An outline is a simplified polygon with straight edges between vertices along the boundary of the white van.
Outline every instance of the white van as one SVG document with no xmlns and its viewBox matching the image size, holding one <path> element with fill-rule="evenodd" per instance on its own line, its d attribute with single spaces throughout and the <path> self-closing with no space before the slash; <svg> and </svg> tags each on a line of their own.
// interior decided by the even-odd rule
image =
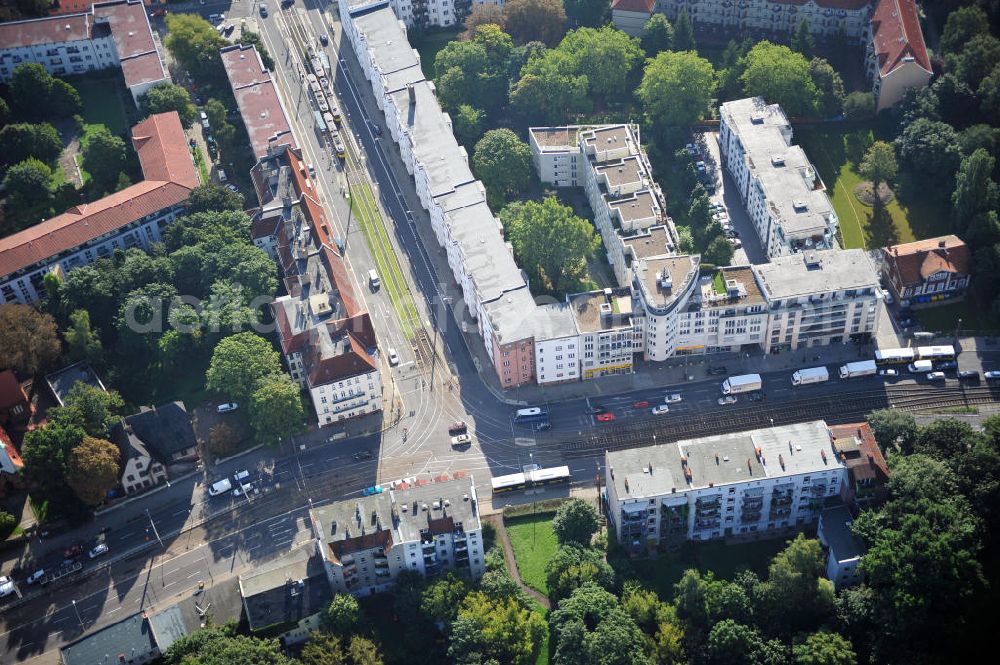
<svg viewBox="0 0 1000 665">
<path fill-rule="evenodd" d="M 375 269 L 371 269 L 368 274 L 369 286 L 373 291 L 377 291 L 380 287 L 380 279 L 378 274 Z"/>
</svg>

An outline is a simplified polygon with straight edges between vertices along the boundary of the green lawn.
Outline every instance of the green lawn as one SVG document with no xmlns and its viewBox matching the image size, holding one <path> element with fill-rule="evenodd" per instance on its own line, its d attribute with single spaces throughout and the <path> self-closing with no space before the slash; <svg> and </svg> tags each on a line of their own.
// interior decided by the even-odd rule
<svg viewBox="0 0 1000 665">
<path fill-rule="evenodd" d="M 550 635 L 547 629 L 543 636 L 538 655 L 535 665 L 548 665 L 550 658 Z M 548 616 L 549 612 L 535 601 L 531 599 L 531 603 L 533 611 L 544 619 L 548 625 Z"/>
<path fill-rule="evenodd" d="M 839 127 L 832 129 L 796 129 L 796 140 L 819 170 L 840 222 L 841 240 L 845 248 L 875 248 L 930 237 L 948 232 L 948 215 L 939 205 L 920 196 L 918 188 L 911 187 L 904 173 L 894 188 L 897 197 L 886 206 L 883 214 L 876 215 L 873 209 L 862 204 L 854 195 L 854 187 L 863 181 L 856 168 L 875 135 L 869 127 L 863 129 Z"/>
<path fill-rule="evenodd" d="M 461 29 L 455 29 L 453 30 L 446 30 L 429 32 L 421 35 L 413 41 L 413 45 L 417 50 L 420 56 L 421 64 L 424 74 L 427 79 L 431 79 L 435 77 L 434 63 L 437 52 L 441 50 L 448 43 L 456 39 Z"/>
<path fill-rule="evenodd" d="M 918 319 L 923 330 L 935 332 L 942 332 L 950 335 L 954 333 L 959 318 L 961 318 L 961 330 L 983 332 L 995 334 L 1000 330 L 1000 323 L 991 314 L 990 310 L 979 303 L 974 292 L 969 292 L 965 300 L 951 304 L 938 306 L 926 309 L 914 310 L 914 315 Z"/>
<path fill-rule="evenodd" d="M 678 552 L 655 559 L 644 558 L 631 560 L 622 556 L 609 556 L 609 562 L 621 579 L 637 578 L 649 584 L 664 599 L 672 598 L 674 585 L 687 569 L 694 568 L 703 572 L 713 571 L 718 578 L 731 579 L 739 570 L 750 569 L 764 577 L 771 559 L 786 546 L 786 537 L 729 545 L 721 542 L 701 543 L 686 543 Z"/>
<path fill-rule="evenodd" d="M 127 122 L 121 100 L 123 86 L 119 78 L 87 78 L 73 79 L 73 84 L 80 94 L 83 107 L 81 114 L 88 125 L 104 124 L 112 134 L 119 135 L 124 134 L 127 129 Z"/>
<path fill-rule="evenodd" d="M 545 567 L 558 548 L 556 537 L 552 528 L 552 513 L 538 515 L 521 517 L 505 520 L 506 527 L 515 555 L 519 572 L 524 582 L 541 593 L 548 596 L 548 591 L 545 578 Z"/>
</svg>

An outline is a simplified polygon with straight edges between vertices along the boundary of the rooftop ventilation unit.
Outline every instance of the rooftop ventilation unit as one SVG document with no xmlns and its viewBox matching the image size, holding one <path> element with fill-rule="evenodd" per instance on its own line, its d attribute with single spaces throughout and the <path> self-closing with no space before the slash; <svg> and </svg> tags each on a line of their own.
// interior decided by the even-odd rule
<svg viewBox="0 0 1000 665">
<path fill-rule="evenodd" d="M 763 113 L 755 113 L 750 115 L 751 123 L 756 125 L 763 124 L 764 118 Z"/>
<path fill-rule="evenodd" d="M 801 200 L 793 201 L 793 209 L 797 212 L 804 212 L 808 210 L 808 206 L 806 202 Z"/>
<path fill-rule="evenodd" d="M 777 167 L 785 165 L 785 160 L 784 155 L 781 154 L 771 155 L 771 162 L 773 166 Z"/>
</svg>

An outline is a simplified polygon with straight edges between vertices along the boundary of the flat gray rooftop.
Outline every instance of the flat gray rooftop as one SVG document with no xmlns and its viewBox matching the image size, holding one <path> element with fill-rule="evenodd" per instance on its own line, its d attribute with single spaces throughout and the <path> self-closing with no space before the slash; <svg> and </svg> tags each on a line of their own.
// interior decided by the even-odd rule
<svg viewBox="0 0 1000 665">
<path fill-rule="evenodd" d="M 619 214 L 621 223 L 626 225 L 636 221 L 650 219 L 652 224 L 660 221 L 658 216 L 661 211 L 656 204 L 656 200 L 650 191 L 644 190 L 635 193 L 634 195 L 624 199 L 606 199 L 608 206 Z"/>
<path fill-rule="evenodd" d="M 686 292 L 689 280 L 697 279 L 699 262 L 686 255 L 677 256 L 650 258 L 644 259 L 637 263 L 635 273 L 642 285 L 646 300 L 650 305 L 664 309 L 680 295 Z M 662 287 L 660 277 L 664 272 L 670 276 L 671 286 L 668 290 Z"/>
<path fill-rule="evenodd" d="M 404 542 L 419 540 L 424 529 L 431 529 L 437 532 L 442 532 L 442 524 L 434 525 L 433 521 L 451 519 L 454 529 L 461 525 L 465 532 L 480 529 L 478 500 L 470 477 L 410 486 L 406 489 L 392 491 L 396 502 L 399 521 L 396 529 L 400 535 L 400 540 Z"/>
<path fill-rule="evenodd" d="M 387 90 L 391 92 L 404 88 L 409 83 L 424 80 L 417 53 L 409 43 L 404 29 L 390 7 L 386 6 L 378 10 L 354 16 L 353 21 L 359 32 L 367 42 L 367 57 L 371 58 L 377 69 L 387 79 Z"/>
<path fill-rule="evenodd" d="M 879 281 L 876 271 L 867 253 L 860 249 L 818 250 L 774 258 L 769 263 L 752 266 L 768 299 L 794 298 L 842 290 L 874 289 Z"/>
<path fill-rule="evenodd" d="M 821 514 L 822 526 L 822 533 L 835 559 L 839 562 L 851 561 L 860 557 L 866 551 L 862 543 L 856 538 L 851 530 L 851 525 L 853 518 L 846 506 L 841 505 L 826 510 Z"/>
<path fill-rule="evenodd" d="M 578 135 L 581 127 L 575 126 L 561 126 L 559 127 L 537 127 L 529 128 L 529 132 L 539 146 L 544 152 L 563 152 L 578 149 Z"/>
<path fill-rule="evenodd" d="M 572 336 L 577 334 L 576 321 L 571 304 L 565 302 L 560 302 L 537 306 L 533 317 L 534 333 L 537 340 L 546 340 Z"/>
<path fill-rule="evenodd" d="M 536 307 L 535 301 L 526 284 L 519 288 L 505 293 L 495 299 L 484 304 L 484 309 L 488 317 L 498 343 L 504 344 L 519 340 L 533 337 L 535 333 L 534 318 Z"/>
</svg>

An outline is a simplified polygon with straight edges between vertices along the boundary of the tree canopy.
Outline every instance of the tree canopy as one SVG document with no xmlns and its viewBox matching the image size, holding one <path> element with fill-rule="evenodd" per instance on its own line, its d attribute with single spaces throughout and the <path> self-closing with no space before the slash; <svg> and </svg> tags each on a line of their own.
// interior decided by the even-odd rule
<svg viewBox="0 0 1000 665">
<path fill-rule="evenodd" d="M 123 139 L 110 133 L 105 127 L 101 126 L 88 134 L 82 142 L 82 148 L 83 166 L 91 176 L 93 182 L 104 191 L 108 191 L 112 189 L 119 175 L 125 167 L 127 152 L 126 145 Z"/>
<path fill-rule="evenodd" d="M 579 498 L 572 498 L 560 504 L 553 519 L 553 529 L 560 544 L 575 543 L 585 546 L 590 544 L 591 539 L 598 529 L 598 520 L 597 513 L 593 506 L 588 502 Z"/>
<path fill-rule="evenodd" d="M 539 203 L 535 201 L 515 202 L 505 207 L 500 213 L 500 217 L 519 263 L 536 281 L 541 288 L 555 293 L 566 294 L 582 288 L 586 277 L 586 261 L 600 247 L 600 239 L 589 222 L 573 214 L 572 209 L 559 203 L 556 199 L 549 197 Z"/>
<path fill-rule="evenodd" d="M 51 196 L 50 186 L 52 177 L 52 171 L 47 164 L 35 158 L 31 157 L 10 167 L 4 177 L 3 182 L 9 196 L 8 205 L 29 206 L 48 200 Z"/>
<path fill-rule="evenodd" d="M 566 23 L 566 13 L 562 0 L 508 0 L 504 6 L 504 28 L 519 43 L 539 41 L 553 47 L 565 33 Z"/>
<path fill-rule="evenodd" d="M 674 40 L 674 28 L 663 13 L 654 13 L 646 23 L 644 27 L 644 32 L 641 38 L 641 46 L 646 55 L 651 58 L 662 52 L 672 48 Z"/>
<path fill-rule="evenodd" d="M 891 143 L 876 140 L 868 149 L 860 166 L 860 170 L 863 176 L 872 182 L 874 190 L 877 191 L 880 184 L 892 181 L 896 176 L 898 168 L 894 149 Z M 876 196 L 876 202 L 880 201 L 880 197 Z"/>
<path fill-rule="evenodd" d="M 750 50 L 746 57 L 746 65 L 741 78 L 746 96 L 762 96 L 767 102 L 780 104 L 788 116 L 809 116 L 816 113 L 819 100 L 819 92 L 811 75 L 809 63 L 801 53 L 797 53 L 785 46 L 762 40 Z"/>
<path fill-rule="evenodd" d="M 495 129 L 487 132 L 476 144 L 472 158 L 473 171 L 483 182 L 487 189 L 491 204 L 495 208 L 503 201 L 516 197 L 529 185 L 533 176 L 533 168 L 530 147 L 522 141 L 509 129 Z"/>
<path fill-rule="evenodd" d="M 190 127 L 197 118 L 197 111 L 192 103 L 187 88 L 168 82 L 162 82 L 150 88 L 140 99 L 141 110 L 146 115 L 150 115 L 174 111 L 178 113 L 183 126 Z"/>
<path fill-rule="evenodd" d="M 52 316 L 41 312 L 29 305 L 10 303 L 0 305 L 0 367 L 13 369 L 18 375 L 25 378 L 30 377 L 50 367 L 60 354 L 61 349 L 56 323 Z"/>
<path fill-rule="evenodd" d="M 52 163 L 61 153 L 63 146 L 57 131 L 51 124 L 45 123 L 40 124 L 17 123 L 4 126 L 0 131 L 0 164 L 6 165 L 18 163 L 33 157 L 47 164 Z"/>
<path fill-rule="evenodd" d="M 459 609 L 453 625 L 449 655 L 460 663 L 482 662 L 492 658 L 497 662 L 513 665 L 529 665 L 534 663 L 538 655 L 546 629 L 545 622 L 541 616 L 524 608 L 512 599 L 492 599 L 480 592 L 473 592 L 466 596 Z"/>
<path fill-rule="evenodd" d="M 208 388 L 217 392 L 230 395 L 235 399 L 245 401 L 251 397 L 264 380 L 281 373 L 280 357 L 269 341 L 252 332 L 242 332 L 223 338 L 215 348 L 206 376 L 206 384 Z"/>
<path fill-rule="evenodd" d="M 77 382 L 70 390 L 64 400 L 64 405 L 50 410 L 50 418 L 56 422 L 79 426 L 90 436 L 100 438 L 107 437 L 108 433 L 124 406 L 124 400 L 116 391 L 103 389 L 83 382 Z"/>
<path fill-rule="evenodd" d="M 647 62 L 642 81 L 636 93 L 648 118 L 655 123 L 683 126 L 695 124 L 707 115 L 715 84 L 715 74 L 712 65 L 692 51 L 682 52 L 664 51 Z"/>
<path fill-rule="evenodd" d="M 119 463 L 120 451 L 116 445 L 104 439 L 89 437 L 84 437 L 83 441 L 71 450 L 66 461 L 65 481 L 84 503 L 91 506 L 97 506 L 105 500 L 108 492 L 116 487 L 120 481 L 120 470 Z"/>
</svg>

